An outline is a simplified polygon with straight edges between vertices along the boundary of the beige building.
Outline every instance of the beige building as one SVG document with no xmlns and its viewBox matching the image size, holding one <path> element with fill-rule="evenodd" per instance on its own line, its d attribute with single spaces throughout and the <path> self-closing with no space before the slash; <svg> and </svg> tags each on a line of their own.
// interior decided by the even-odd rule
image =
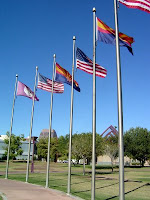
<svg viewBox="0 0 150 200">
<path fill-rule="evenodd" d="M 98 156 L 97 159 L 97 164 L 102 165 L 111 165 L 111 160 L 109 156 L 107 155 L 103 155 L 105 156 Z M 139 162 L 136 160 L 130 159 L 129 157 L 125 156 L 124 159 L 124 165 L 126 166 L 128 166 L 133 165 L 131 164 L 136 162 L 137 163 Z M 115 159 L 113 164 L 115 165 L 119 165 L 119 158 Z"/>
</svg>

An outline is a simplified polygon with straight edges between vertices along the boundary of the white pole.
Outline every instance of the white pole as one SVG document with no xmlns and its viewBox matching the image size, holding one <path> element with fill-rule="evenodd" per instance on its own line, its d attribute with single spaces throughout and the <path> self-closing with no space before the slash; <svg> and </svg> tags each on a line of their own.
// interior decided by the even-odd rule
<svg viewBox="0 0 150 200">
<path fill-rule="evenodd" d="M 27 165 L 26 176 L 26 182 L 28 182 L 29 170 L 30 155 L 31 142 L 32 132 L 33 120 L 34 110 L 34 106 L 35 98 L 36 88 L 37 76 L 38 66 L 36 66 L 36 73 L 35 77 L 34 92 L 33 100 L 32 109 L 31 119 L 30 126 L 30 131 L 29 138 L 28 153 Z"/>
<path fill-rule="evenodd" d="M 93 138 L 92 155 L 92 187 L 91 196 L 91 200 L 95 200 L 95 165 L 96 147 L 95 142 L 96 144 L 96 82 L 95 71 L 96 55 L 96 49 L 95 40 L 96 42 L 95 35 L 96 37 L 95 28 L 95 22 L 96 16 L 95 18 L 96 10 L 97 9 L 93 8 L 93 127 L 92 125 L 93 133 Z"/>
<path fill-rule="evenodd" d="M 121 71 L 120 53 L 119 40 L 119 34 L 118 21 L 117 4 L 118 3 L 117 0 L 114 0 L 114 6 L 115 16 L 115 20 L 116 38 L 116 51 L 117 69 L 117 80 L 118 98 L 118 121 L 119 139 L 119 198 L 120 200 L 124 200 L 124 152 L 123 135 L 123 117 L 122 100 L 122 88 Z"/>
<path fill-rule="evenodd" d="M 73 87 L 74 79 L 74 70 L 75 54 L 75 42 L 76 38 L 77 37 L 73 36 L 73 56 L 72 71 L 72 82 L 71 97 L 71 104 L 70 119 L 70 130 L 69 145 L 69 153 L 68 168 L 68 184 L 67 193 L 70 194 L 71 190 L 71 155 L 72 151 L 71 153 L 72 149 L 72 131 L 73 127 L 72 129 L 73 125 L 73 99 L 74 91 Z"/>
<path fill-rule="evenodd" d="M 50 115 L 49 128 L 49 132 L 48 143 L 48 147 L 47 162 L 47 167 L 46 182 L 46 186 L 44 187 L 48 188 L 49 186 L 49 175 L 50 161 L 50 148 L 51 134 L 52 120 L 52 116 L 53 102 L 53 92 L 54 78 L 55 63 L 55 60 L 56 56 L 54 53 L 53 58 L 54 58 L 53 63 L 53 72 L 52 81 L 52 85 L 51 100 Z"/>
<path fill-rule="evenodd" d="M 7 179 L 8 178 L 8 174 L 9 162 L 10 146 L 11 142 L 12 129 L 13 123 L 14 107 L 15 103 L 16 92 L 17 84 L 18 76 L 16 73 L 16 78 L 15 87 L 14 94 L 13 105 L 12 110 L 11 123 L 9 137 L 8 149 L 7 156 L 6 172 L 5 178 Z"/>
</svg>

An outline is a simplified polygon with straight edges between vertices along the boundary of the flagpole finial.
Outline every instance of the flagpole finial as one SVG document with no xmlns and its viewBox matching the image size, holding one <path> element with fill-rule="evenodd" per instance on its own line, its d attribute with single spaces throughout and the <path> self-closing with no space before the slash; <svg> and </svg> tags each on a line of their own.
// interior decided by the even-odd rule
<svg viewBox="0 0 150 200">
<path fill-rule="evenodd" d="M 77 37 L 73 36 L 73 40 L 76 40 L 76 38 Z"/>
<path fill-rule="evenodd" d="M 16 74 L 16 77 L 18 77 L 18 74 Z"/>
<path fill-rule="evenodd" d="M 96 12 L 96 8 L 94 6 L 93 11 L 94 12 Z"/>
<path fill-rule="evenodd" d="M 53 58 L 56 58 L 56 54 L 55 55 L 54 53 Z"/>
<path fill-rule="evenodd" d="M 36 70 L 38 70 L 38 66 L 36 66 Z"/>
</svg>

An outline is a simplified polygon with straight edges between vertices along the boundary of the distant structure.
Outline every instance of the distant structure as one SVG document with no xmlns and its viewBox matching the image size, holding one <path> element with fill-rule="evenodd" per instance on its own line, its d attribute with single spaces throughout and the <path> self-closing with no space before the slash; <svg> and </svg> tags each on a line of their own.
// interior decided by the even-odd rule
<svg viewBox="0 0 150 200">
<path fill-rule="evenodd" d="M 21 159 L 27 160 L 28 156 L 28 150 L 29 142 L 29 138 L 25 138 L 23 139 L 25 140 L 21 141 L 21 147 L 23 151 L 23 154 L 21 155 L 19 155 L 15 158 L 18 160 L 23 160 Z M 0 159 L 6 159 L 5 152 L 6 150 L 5 149 L 7 146 L 4 141 L 4 140 L 9 138 L 8 137 L 7 135 L 0 135 Z M 33 145 L 37 143 L 37 141 L 36 141 L 38 137 L 34 136 L 31 139 L 30 157 L 32 157 L 33 151 L 34 149 L 34 154 L 37 154 L 37 150 L 36 145 Z"/>
<path fill-rule="evenodd" d="M 43 138 L 48 138 L 49 133 L 49 129 L 43 129 L 40 134 L 39 139 L 45 137 Z M 52 138 L 57 138 L 57 135 L 55 130 L 53 129 L 52 128 L 51 137 Z"/>
<path fill-rule="evenodd" d="M 108 127 L 101 135 L 103 137 L 115 136 L 118 135 L 118 131 L 116 129 L 116 127 L 115 129 L 112 125 Z"/>
</svg>

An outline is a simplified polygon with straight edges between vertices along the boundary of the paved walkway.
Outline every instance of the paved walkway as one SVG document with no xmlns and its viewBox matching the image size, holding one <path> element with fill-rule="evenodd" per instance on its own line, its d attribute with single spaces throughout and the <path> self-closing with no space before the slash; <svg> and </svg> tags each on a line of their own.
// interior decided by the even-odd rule
<svg viewBox="0 0 150 200">
<path fill-rule="evenodd" d="M 47 189 L 41 186 L 31 184 L 13 180 L 5 179 L 0 179 L 0 192 L 6 195 L 7 200 L 66 200 L 81 199 L 69 196 L 66 194 L 62 192 L 56 191 L 52 189 Z"/>
</svg>

